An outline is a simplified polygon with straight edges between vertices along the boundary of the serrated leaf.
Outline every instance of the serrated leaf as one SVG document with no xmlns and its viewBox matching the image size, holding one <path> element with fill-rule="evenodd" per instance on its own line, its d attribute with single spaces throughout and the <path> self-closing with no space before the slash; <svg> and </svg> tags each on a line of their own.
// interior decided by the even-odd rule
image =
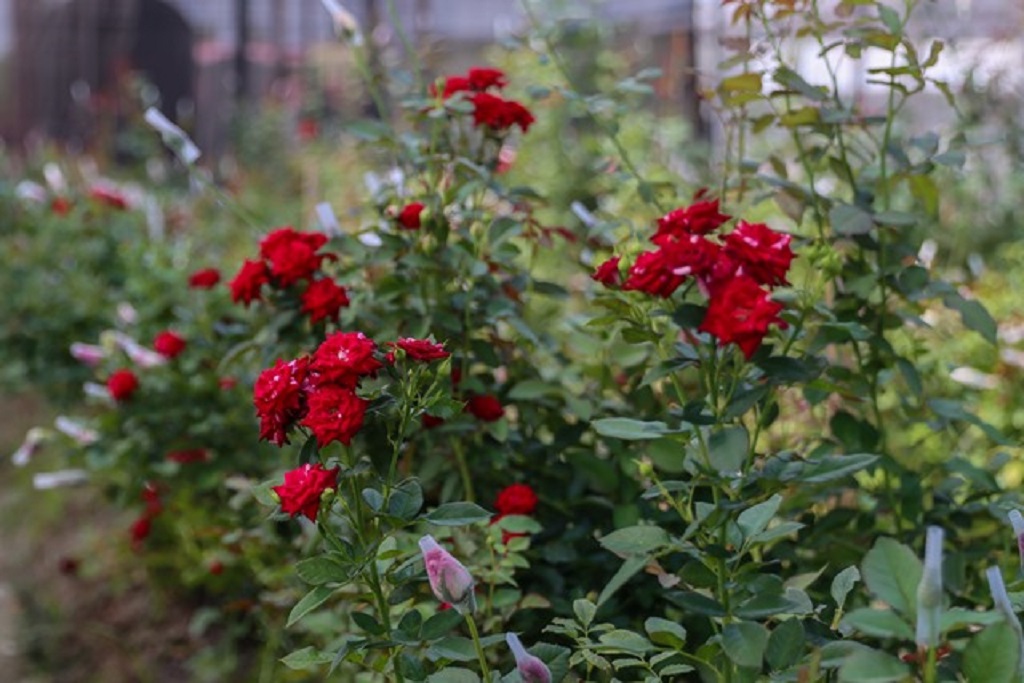
<svg viewBox="0 0 1024 683">
<path fill-rule="evenodd" d="M 426 521 L 439 526 L 462 526 L 489 520 L 494 514 L 476 504 L 468 502 L 453 502 L 444 504 L 423 516 Z"/>
<path fill-rule="evenodd" d="M 737 665 L 743 667 L 760 669 L 768 640 L 768 631 L 760 624 L 752 622 L 734 622 L 726 625 L 722 633 L 722 645 L 728 657 Z"/>
<path fill-rule="evenodd" d="M 867 635 L 882 638 L 896 638 L 909 641 L 914 639 L 914 632 L 905 620 L 891 610 L 883 610 L 867 608 L 860 608 L 846 614 L 841 623 L 846 626 Z"/>
<path fill-rule="evenodd" d="M 737 519 L 737 523 L 747 541 L 764 530 L 777 512 L 782 502 L 782 495 L 775 494 L 767 500 L 744 510 Z"/>
<path fill-rule="evenodd" d="M 597 601 L 598 606 L 603 604 L 620 588 L 642 569 L 646 566 L 647 560 L 647 555 L 635 555 L 626 558 L 626 559 L 602 590 Z"/>
<path fill-rule="evenodd" d="M 844 607 L 846 598 L 855 585 L 861 578 L 859 569 L 855 566 L 850 566 L 838 573 L 833 580 L 830 590 L 831 595 L 837 606 L 840 610 Z"/>
<path fill-rule="evenodd" d="M 1020 680 L 1018 669 L 1020 655 L 1020 642 L 1012 627 L 1007 622 L 1003 621 L 987 627 L 972 638 L 965 649 L 963 663 L 963 673 L 969 683 L 1007 683 Z"/>
<path fill-rule="evenodd" d="M 902 681 L 908 676 L 909 670 L 899 659 L 885 653 L 865 648 L 859 648 L 845 659 L 839 671 L 839 683 L 886 683 Z"/>
<path fill-rule="evenodd" d="M 601 545 L 612 552 L 621 555 L 646 555 L 666 545 L 669 541 L 668 533 L 662 528 L 651 525 L 637 525 L 616 530 L 602 537 L 599 541 Z"/>
<path fill-rule="evenodd" d="M 916 618 L 917 590 L 923 571 L 921 561 L 910 548 L 890 538 L 882 537 L 875 544 L 865 557 L 862 564 L 861 571 L 864 582 L 870 592 L 910 620 Z"/>
<path fill-rule="evenodd" d="M 335 589 L 322 585 L 315 587 L 300 600 L 291 610 L 285 627 L 288 628 L 301 619 L 307 614 L 323 604 L 333 593 Z"/>
<path fill-rule="evenodd" d="M 664 422 L 648 422 L 627 418 L 601 418 L 591 423 L 597 433 L 603 436 L 625 440 L 642 440 L 657 439 L 672 432 Z"/>
<path fill-rule="evenodd" d="M 596 613 L 597 606 L 588 600 L 584 599 L 578 599 L 573 602 L 573 611 L 576 616 L 579 623 L 585 627 L 589 627 L 593 620 Z"/>
<path fill-rule="evenodd" d="M 291 670 L 304 670 L 324 665 L 332 662 L 335 657 L 331 654 L 321 651 L 309 646 L 293 652 L 279 660 Z"/>
</svg>

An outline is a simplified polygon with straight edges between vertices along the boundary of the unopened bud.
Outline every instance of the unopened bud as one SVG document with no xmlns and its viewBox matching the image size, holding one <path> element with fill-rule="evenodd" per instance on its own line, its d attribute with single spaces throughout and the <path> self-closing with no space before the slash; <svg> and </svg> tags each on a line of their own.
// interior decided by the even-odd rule
<svg viewBox="0 0 1024 683">
<path fill-rule="evenodd" d="M 942 559 L 942 547 L 944 532 L 942 528 L 933 526 L 927 529 L 924 566 L 922 577 L 917 590 L 917 599 L 918 605 L 916 641 L 920 648 L 934 648 L 939 645 L 941 632 L 941 620 L 943 604 Z"/>
</svg>

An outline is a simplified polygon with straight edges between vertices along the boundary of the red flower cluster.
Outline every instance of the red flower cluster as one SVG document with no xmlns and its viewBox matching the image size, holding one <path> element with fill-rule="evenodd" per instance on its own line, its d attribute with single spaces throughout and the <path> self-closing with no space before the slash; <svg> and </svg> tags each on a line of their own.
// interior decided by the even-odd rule
<svg viewBox="0 0 1024 683">
<path fill-rule="evenodd" d="M 436 98 L 439 94 L 442 99 L 448 99 L 459 93 L 467 93 L 467 99 L 474 104 L 474 125 L 483 126 L 497 132 L 505 132 L 515 124 L 525 133 L 535 120 L 532 114 L 519 102 L 505 99 L 489 91 L 499 90 L 507 85 L 508 81 L 504 73 L 497 69 L 481 67 L 473 67 L 463 76 L 450 76 L 445 78 L 443 88 L 432 85 L 429 93 Z"/>
<path fill-rule="evenodd" d="M 319 510 L 322 494 L 328 489 L 336 487 L 340 467 L 336 466 L 327 470 L 321 463 L 307 464 L 285 473 L 283 484 L 271 488 L 279 497 L 282 511 L 294 517 L 299 514 L 306 516 L 310 521 L 315 521 Z"/>
<path fill-rule="evenodd" d="M 178 356 L 185 350 L 187 343 L 185 339 L 169 329 L 158 334 L 155 338 L 153 343 L 153 347 L 156 352 L 165 358 L 172 359 Z"/>
<path fill-rule="evenodd" d="M 787 283 L 786 276 L 794 256 L 790 246 L 791 236 L 774 231 L 764 224 L 752 224 L 741 220 L 731 232 L 714 241 L 708 238 L 732 217 L 720 212 L 718 200 L 700 200 L 689 206 L 672 211 L 658 220 L 657 232 L 650 239 L 658 248 L 641 253 L 630 268 L 624 282 L 619 269 L 619 257 L 615 256 L 599 266 L 591 278 L 610 287 L 667 298 L 686 282 L 694 281 L 709 300 L 709 306 L 699 330 L 713 335 L 723 345 L 735 342 L 749 360 L 773 324 L 785 328 L 785 323 L 777 316 L 784 306 L 770 299 L 770 288 Z"/>
<path fill-rule="evenodd" d="M 128 400 L 135 392 L 139 386 L 139 382 L 137 376 L 129 369 L 122 368 L 111 374 L 107 381 L 107 386 L 109 394 L 115 401 L 122 402 Z"/>
<path fill-rule="evenodd" d="M 212 268 L 207 268 L 196 271 L 190 275 L 188 282 L 190 288 L 199 289 L 210 289 L 217 285 L 221 279 L 221 275 L 218 269 Z"/>
<path fill-rule="evenodd" d="M 336 322 L 341 308 L 350 305 L 346 290 L 328 277 L 315 277 L 325 261 L 337 259 L 335 255 L 319 251 L 328 242 L 328 236 L 318 232 L 299 232 L 287 226 L 273 231 L 260 242 L 260 260 L 246 260 L 230 284 L 232 300 L 248 306 L 254 301 L 262 300 L 264 285 L 280 289 L 286 289 L 303 281 L 308 282 L 300 296 L 303 312 L 309 315 L 313 324 L 330 318 Z"/>
<path fill-rule="evenodd" d="M 322 447 L 335 440 L 347 445 L 362 426 L 367 404 L 355 391 L 361 378 L 375 374 L 383 365 L 375 356 L 376 344 L 361 333 L 338 332 L 328 337 L 312 355 L 287 362 L 281 361 L 261 373 L 254 387 L 254 402 L 260 421 L 260 439 L 270 441 L 280 446 L 288 442 L 288 432 L 300 423 L 309 428 Z"/>
<path fill-rule="evenodd" d="M 494 505 L 497 514 L 491 519 L 491 524 L 497 523 L 501 519 L 508 515 L 532 515 L 536 509 L 538 502 L 538 497 L 529 485 L 516 483 L 508 486 L 499 492 Z M 517 537 L 525 536 L 526 534 L 503 531 L 502 542 L 507 544 L 510 539 Z"/>
<path fill-rule="evenodd" d="M 196 448 L 192 449 L 180 450 L 169 452 L 165 456 L 168 461 L 180 464 L 188 464 L 201 462 L 205 462 L 209 460 L 209 452 L 203 448 Z"/>
</svg>

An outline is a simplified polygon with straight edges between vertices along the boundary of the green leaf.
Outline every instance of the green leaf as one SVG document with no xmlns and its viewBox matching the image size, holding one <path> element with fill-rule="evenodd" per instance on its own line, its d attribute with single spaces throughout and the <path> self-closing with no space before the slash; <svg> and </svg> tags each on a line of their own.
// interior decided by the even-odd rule
<svg viewBox="0 0 1024 683">
<path fill-rule="evenodd" d="M 322 585 L 315 587 L 300 600 L 292 609 L 290 613 L 286 624 L 286 628 L 290 627 L 309 613 L 324 603 L 333 593 L 335 589 Z"/>
<path fill-rule="evenodd" d="M 384 504 L 384 499 L 381 493 L 375 489 L 367 487 L 363 489 L 361 493 L 363 499 L 373 512 L 379 512 Z"/>
<path fill-rule="evenodd" d="M 846 658 L 840 669 L 839 676 L 840 683 L 887 683 L 905 680 L 909 672 L 908 667 L 894 657 L 882 652 L 864 648 L 856 651 Z"/>
<path fill-rule="evenodd" d="M 432 659 L 444 658 L 449 660 L 463 662 L 472 661 L 476 659 L 476 653 L 473 641 L 468 638 L 457 636 L 447 636 L 435 642 L 428 648 L 427 656 Z"/>
<path fill-rule="evenodd" d="M 768 641 L 768 631 L 760 624 L 752 622 L 735 622 L 725 626 L 722 633 L 722 645 L 728 657 L 737 665 L 743 667 L 760 669 Z"/>
<path fill-rule="evenodd" d="M 584 599 L 578 599 L 573 602 L 573 610 L 579 623 L 586 628 L 592 623 L 597 609 L 596 605 L 588 600 Z"/>
<path fill-rule="evenodd" d="M 641 655 L 651 650 L 653 646 L 647 638 L 635 632 L 623 629 L 615 629 L 599 636 L 599 640 L 602 646 L 600 652 L 605 653 L 609 651 Z"/>
<path fill-rule="evenodd" d="M 955 607 L 947 609 L 943 612 L 940 623 L 940 631 L 945 632 L 973 625 L 988 625 L 1000 622 L 1005 618 L 999 612 L 989 611 L 980 611 L 964 609 L 964 608 Z"/>
<path fill-rule="evenodd" d="M 964 651 L 963 672 L 969 683 L 1007 683 L 1020 680 L 1018 672 L 1020 653 L 1020 642 L 1013 629 L 1005 620 L 987 627 L 971 639 Z"/>
<path fill-rule="evenodd" d="M 862 564 L 861 571 L 866 586 L 873 595 L 888 604 L 909 619 L 916 619 L 916 593 L 923 571 L 921 562 L 910 548 L 890 538 L 881 537 L 865 557 Z"/>
<path fill-rule="evenodd" d="M 642 440 L 657 439 L 666 434 L 673 433 L 664 422 L 647 422 L 626 418 L 602 418 L 591 422 L 596 432 L 603 436 L 625 440 Z"/>
<path fill-rule="evenodd" d="M 529 379 L 518 383 L 508 392 L 508 399 L 514 401 L 535 400 L 545 396 L 559 393 L 561 387 L 542 380 L 533 379 Z"/>
<path fill-rule="evenodd" d="M 769 637 L 765 654 L 767 661 L 773 670 L 781 670 L 796 664 L 803 654 L 806 636 L 802 622 L 798 619 L 793 618 L 781 622 L 771 633 Z"/>
<path fill-rule="evenodd" d="M 880 20 L 893 35 L 900 36 L 902 33 L 902 23 L 898 14 L 895 10 L 890 7 L 879 3 L 877 7 Z"/>
<path fill-rule="evenodd" d="M 780 507 L 783 497 L 779 494 L 775 494 L 768 499 L 743 511 L 737 519 L 737 523 L 743 533 L 745 539 L 749 540 L 765 529 Z"/>
<path fill-rule="evenodd" d="M 619 529 L 604 536 L 599 541 L 601 545 L 612 552 L 621 555 L 645 555 L 661 548 L 670 542 L 668 534 L 663 528 L 651 525 L 639 525 Z"/>
<path fill-rule="evenodd" d="M 423 492 L 417 480 L 408 480 L 399 484 L 391 493 L 388 502 L 388 515 L 405 520 L 413 520 L 423 505 Z"/>
<path fill-rule="evenodd" d="M 353 611 L 350 616 L 359 628 L 372 635 L 384 635 L 384 627 L 371 615 L 365 612 Z"/>
<path fill-rule="evenodd" d="M 428 618 L 423 624 L 420 633 L 423 640 L 430 641 L 435 640 L 448 634 L 455 628 L 464 621 L 463 616 L 453 609 L 440 611 Z"/>
<path fill-rule="evenodd" d="M 943 302 L 947 307 L 960 313 L 961 319 L 964 326 L 980 335 L 987 341 L 993 345 L 997 343 L 997 324 L 985 307 L 979 301 L 966 299 L 957 292 L 952 292 L 943 296 Z"/>
<path fill-rule="evenodd" d="M 333 655 L 323 651 L 318 650 L 310 646 L 293 652 L 284 657 L 280 661 L 291 670 L 304 670 L 324 665 L 333 662 Z"/>
<path fill-rule="evenodd" d="M 878 460 L 880 456 L 872 454 L 858 453 L 854 454 L 832 454 L 807 460 L 803 469 L 793 478 L 807 484 L 815 484 L 831 482 L 867 468 Z"/>
<path fill-rule="evenodd" d="M 882 638 L 897 638 L 903 640 L 914 640 L 914 632 L 908 624 L 901 617 L 891 610 L 882 610 L 867 608 L 860 608 L 847 613 L 840 623 L 867 635 Z"/>
<path fill-rule="evenodd" d="M 647 555 L 634 555 L 626 558 L 626 559 L 602 590 L 597 600 L 598 607 L 603 604 L 620 588 L 630 579 L 646 566 L 647 560 Z"/>
<path fill-rule="evenodd" d="M 775 71 L 773 77 L 776 82 L 789 90 L 798 92 L 812 101 L 823 101 L 827 98 L 828 94 L 827 90 L 821 87 L 812 86 L 799 74 L 788 67 L 782 66 Z"/>
<path fill-rule="evenodd" d="M 844 607 L 846 598 L 856 583 L 860 581 L 861 577 L 860 572 L 856 566 L 850 566 L 840 572 L 834 578 L 830 588 L 831 595 L 837 606 L 840 610 Z"/>
<path fill-rule="evenodd" d="M 531 517 L 524 515 L 504 515 L 494 524 L 500 529 L 511 533 L 520 534 L 524 533 L 529 534 L 540 532 L 543 528 L 540 523 Z"/>
<path fill-rule="evenodd" d="M 652 642 L 656 644 L 681 650 L 685 644 L 687 633 L 683 626 L 675 622 L 659 617 L 651 617 L 646 619 L 644 624 L 644 628 Z"/>
<path fill-rule="evenodd" d="M 843 204 L 837 204 L 829 213 L 829 220 L 835 232 L 841 235 L 856 235 L 869 233 L 874 228 L 874 223 L 870 214 L 855 206 Z"/>
<path fill-rule="evenodd" d="M 299 561 L 295 566 L 298 576 L 306 583 L 314 586 L 333 582 L 338 583 L 346 583 L 350 576 L 349 570 L 338 562 L 326 556 L 316 556 Z"/>
<path fill-rule="evenodd" d="M 490 520 L 493 514 L 476 504 L 468 502 L 453 502 L 444 504 L 426 514 L 423 518 L 432 524 L 440 526 L 462 526 L 484 521 Z"/>
<path fill-rule="evenodd" d="M 473 671 L 467 669 L 454 667 L 448 667 L 427 677 L 427 683 L 481 683 L 481 679 L 479 675 Z"/>
<path fill-rule="evenodd" d="M 708 447 L 711 464 L 720 474 L 732 474 L 740 471 L 746 459 L 749 447 L 749 439 L 746 429 L 741 426 L 734 426 L 712 432 L 708 440 Z"/>
</svg>

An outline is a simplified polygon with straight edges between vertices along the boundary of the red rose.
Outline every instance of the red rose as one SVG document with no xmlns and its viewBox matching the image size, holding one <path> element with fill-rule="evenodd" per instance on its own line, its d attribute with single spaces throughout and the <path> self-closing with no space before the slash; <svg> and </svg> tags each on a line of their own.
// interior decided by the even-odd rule
<svg viewBox="0 0 1024 683">
<path fill-rule="evenodd" d="M 94 187 L 90 190 L 89 197 L 99 203 L 108 207 L 120 210 L 124 210 L 128 208 L 128 203 L 124 196 L 111 189 L 100 187 Z"/>
<path fill-rule="evenodd" d="M 410 338 L 402 338 L 395 342 L 389 342 L 387 346 L 401 348 L 408 357 L 418 361 L 429 362 L 437 360 L 441 360 L 450 356 L 450 353 L 445 349 L 443 344 L 425 340 Z"/>
<path fill-rule="evenodd" d="M 221 275 L 218 269 L 212 268 L 207 268 L 196 271 L 190 275 L 188 283 L 191 288 L 200 289 L 209 289 L 217 285 L 221 279 Z"/>
<path fill-rule="evenodd" d="M 421 228 L 421 214 L 425 208 L 424 204 L 417 202 L 412 202 L 401 209 L 396 219 L 400 227 L 410 230 L 417 230 Z"/>
<path fill-rule="evenodd" d="M 686 280 L 686 276 L 675 274 L 662 249 L 641 253 L 634 264 L 630 267 L 627 278 L 622 287 L 626 291 L 641 291 L 651 295 L 667 298 Z"/>
<path fill-rule="evenodd" d="M 591 276 L 592 279 L 609 287 L 617 287 L 621 282 L 621 276 L 619 269 L 620 256 L 613 256 L 598 266 L 596 270 Z"/>
<path fill-rule="evenodd" d="M 129 399 L 139 387 L 139 383 L 135 374 L 129 369 L 119 369 L 110 375 L 107 381 L 107 386 L 110 396 L 116 401 L 124 401 Z"/>
<path fill-rule="evenodd" d="M 353 388 L 361 376 L 375 374 L 383 365 L 373 356 L 377 348 L 375 343 L 361 332 L 336 332 L 328 337 L 313 354 L 311 369 L 318 373 L 322 382 L 333 382 Z"/>
<path fill-rule="evenodd" d="M 222 562 L 214 560 L 209 566 L 209 570 L 210 574 L 217 576 L 222 574 L 224 570 L 224 566 Z"/>
<path fill-rule="evenodd" d="M 310 428 L 317 439 L 318 444 L 322 447 L 335 440 L 347 446 L 362 426 L 368 402 L 356 395 L 351 388 L 329 385 L 318 388 L 308 399 L 309 411 L 301 424 Z"/>
<path fill-rule="evenodd" d="M 181 464 L 187 464 L 201 462 L 205 462 L 209 459 L 208 450 L 201 448 L 195 448 L 197 449 L 180 450 L 167 453 L 165 457 L 169 461 Z"/>
<path fill-rule="evenodd" d="M 492 395 L 474 395 L 468 401 L 465 410 L 481 420 L 487 422 L 493 422 L 501 419 L 504 415 L 504 409 L 498 398 Z"/>
<path fill-rule="evenodd" d="M 720 345 L 736 343 L 748 360 L 760 345 L 770 326 L 774 324 L 782 328 L 787 326 L 778 316 L 784 305 L 770 299 L 769 294 L 760 287 L 757 282 L 747 275 L 739 275 L 726 282 L 712 296 L 704 319 L 698 329 L 716 337 Z"/>
<path fill-rule="evenodd" d="M 310 278 L 320 267 L 324 259 L 329 258 L 327 254 L 315 253 L 329 240 L 325 234 L 316 232 L 298 232 L 289 227 L 283 227 L 272 232 L 260 242 L 260 255 L 270 262 L 270 272 L 279 286 L 286 287 L 302 279 Z"/>
<path fill-rule="evenodd" d="M 284 484 L 272 488 L 279 498 L 282 511 L 294 517 L 299 514 L 306 516 L 310 521 L 315 521 L 319 510 L 321 496 L 327 489 L 336 487 L 340 466 L 327 470 L 320 464 L 307 464 L 284 474 Z"/>
<path fill-rule="evenodd" d="M 312 281 L 301 297 L 302 311 L 310 316 L 310 322 L 314 324 L 322 320 L 329 319 L 337 322 L 340 309 L 348 306 L 350 302 L 344 287 L 338 285 L 330 278 Z"/>
<path fill-rule="evenodd" d="M 469 69 L 466 77 L 470 86 L 473 90 L 482 91 L 492 87 L 501 89 L 509 83 L 504 72 L 498 69 L 487 67 L 474 67 Z"/>
<path fill-rule="evenodd" d="M 261 372 L 254 386 L 254 402 L 260 421 L 260 439 L 269 441 L 279 446 L 288 442 L 288 432 L 304 414 L 304 386 L 310 361 L 304 357 L 286 363 L 280 360 L 272 367 Z"/>
<path fill-rule="evenodd" d="M 498 96 L 483 92 L 474 94 L 470 99 L 474 106 L 474 125 L 479 126 L 485 126 L 497 132 L 504 132 L 516 124 L 525 133 L 535 120 L 531 113 L 527 109 L 517 102 L 504 99 Z"/>
<path fill-rule="evenodd" d="M 668 234 L 679 237 L 686 235 L 705 235 L 715 230 L 732 217 L 719 212 L 719 200 L 715 200 L 697 202 L 688 207 L 677 209 L 668 213 L 657 221 L 658 225 L 656 236 Z"/>
<path fill-rule="evenodd" d="M 788 284 L 786 276 L 794 256 L 790 246 L 791 236 L 773 230 L 763 223 L 752 224 L 740 220 L 735 229 L 725 237 L 725 252 L 739 263 L 739 272 L 748 275 L 761 285 L 771 286 Z"/>
<path fill-rule="evenodd" d="M 168 330 L 160 333 L 155 337 L 153 344 L 154 350 L 162 356 L 172 359 L 179 355 L 185 350 L 187 343 L 185 339 L 173 331 Z"/>
<path fill-rule="evenodd" d="M 424 413 L 421 416 L 421 424 L 423 428 L 429 430 L 445 424 L 445 419 Z"/>
<path fill-rule="evenodd" d="M 224 391 L 228 391 L 236 387 L 238 383 L 237 379 L 233 377 L 223 377 L 218 380 L 218 385 L 220 389 Z"/>
<path fill-rule="evenodd" d="M 459 92 L 471 91 L 472 87 L 468 78 L 461 76 L 450 76 L 445 78 L 442 89 L 439 90 L 436 84 L 431 84 L 428 90 L 431 96 L 438 97 L 439 91 L 442 99 L 447 99 Z"/>
<path fill-rule="evenodd" d="M 269 282 L 270 273 L 265 262 L 261 261 L 246 260 L 237 274 L 230 284 L 232 300 L 236 302 L 243 302 L 246 307 L 253 301 L 261 299 L 261 287 Z"/>
<path fill-rule="evenodd" d="M 498 493 L 495 503 L 495 510 L 501 515 L 530 515 L 535 511 L 539 498 L 529 485 L 516 483 L 508 486 Z"/>
<path fill-rule="evenodd" d="M 133 546 L 137 551 L 144 540 L 150 535 L 151 531 L 152 518 L 148 514 L 143 514 L 131 525 L 130 534 Z"/>
<path fill-rule="evenodd" d="M 71 210 L 73 206 L 70 200 L 64 197 L 56 197 L 51 201 L 50 208 L 51 212 L 60 216 L 66 216 Z"/>
</svg>

